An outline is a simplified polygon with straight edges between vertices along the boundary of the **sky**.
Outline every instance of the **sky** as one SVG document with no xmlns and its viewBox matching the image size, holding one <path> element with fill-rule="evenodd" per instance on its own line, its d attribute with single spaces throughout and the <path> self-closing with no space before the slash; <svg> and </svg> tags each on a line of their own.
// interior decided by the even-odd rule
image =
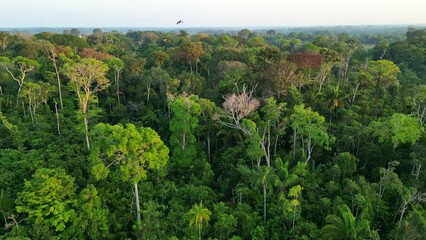
<svg viewBox="0 0 426 240">
<path fill-rule="evenodd" d="M 426 0 L 0 0 L 0 27 L 6 28 L 11 27 L 162 27 L 166 28 L 183 27 L 218 27 L 269 26 L 318 26 L 341 25 L 422 24 L 426 24 Z M 183 25 L 175 26 L 178 20 L 184 20 Z"/>
</svg>

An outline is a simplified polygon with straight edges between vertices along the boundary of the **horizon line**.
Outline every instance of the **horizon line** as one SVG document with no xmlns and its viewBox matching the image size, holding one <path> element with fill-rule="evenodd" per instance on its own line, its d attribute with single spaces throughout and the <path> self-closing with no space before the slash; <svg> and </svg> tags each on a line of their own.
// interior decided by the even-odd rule
<svg viewBox="0 0 426 240">
<path fill-rule="evenodd" d="M 30 26 L 26 27 L 22 26 L 12 27 L 6 27 L 0 26 L 0 29 L 24 29 L 47 28 L 97 28 L 146 28 L 169 29 L 183 29 L 206 28 L 294 28 L 317 27 L 341 27 L 354 26 L 358 27 L 365 26 L 420 26 L 426 26 L 426 23 L 400 23 L 396 24 L 388 23 L 382 24 L 347 24 L 325 25 L 327 24 L 321 25 L 258 25 L 226 26 L 190 26 L 186 27 L 182 26 L 181 27 L 173 26 Z"/>
</svg>

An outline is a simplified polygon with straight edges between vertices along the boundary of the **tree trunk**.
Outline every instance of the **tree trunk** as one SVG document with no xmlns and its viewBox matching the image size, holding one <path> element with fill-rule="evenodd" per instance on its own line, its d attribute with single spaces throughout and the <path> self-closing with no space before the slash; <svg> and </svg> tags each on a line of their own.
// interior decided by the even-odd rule
<svg viewBox="0 0 426 240">
<path fill-rule="evenodd" d="M 268 126 L 268 137 L 267 148 L 268 162 L 268 166 L 270 166 L 270 161 L 271 157 L 269 156 L 271 156 L 270 152 L 271 142 L 271 137 L 270 126 Z M 268 124 L 270 124 L 269 122 L 268 120 Z"/>
<path fill-rule="evenodd" d="M 90 152 L 90 143 L 89 136 L 88 123 L 88 119 L 86 113 L 84 113 L 84 118 L 85 132 L 85 136 L 87 148 Z"/>
<path fill-rule="evenodd" d="M 57 77 L 58 88 L 58 92 L 60 100 L 60 104 L 62 110 L 63 108 L 63 104 L 61 88 L 61 84 L 60 75 L 59 71 L 57 67 L 56 60 L 55 61 L 53 57 L 53 60 L 52 60 L 54 64 L 56 77 Z"/>
<path fill-rule="evenodd" d="M 147 84 L 147 104 L 148 104 L 150 97 L 150 88 L 151 88 L 150 84 Z"/>
<path fill-rule="evenodd" d="M 418 176 L 419 177 L 422 165 L 420 162 L 418 165 L 416 165 L 417 170 L 415 174 L 416 178 L 416 180 L 418 180 Z"/>
<path fill-rule="evenodd" d="M 23 102 L 22 104 L 24 117 L 25 119 L 27 117 L 26 112 L 25 104 Z M 17 105 L 17 107 L 18 107 L 18 106 Z"/>
<path fill-rule="evenodd" d="M 321 94 L 322 87 L 325 80 L 326 79 L 323 80 L 322 78 L 319 82 L 319 89 L 318 94 Z"/>
<path fill-rule="evenodd" d="M 400 225 L 403 219 L 403 217 L 407 208 L 407 202 L 404 201 L 403 205 L 402 206 L 401 213 L 400 217 L 399 222 L 398 224 Z"/>
<path fill-rule="evenodd" d="M 208 133 L 207 136 L 207 140 L 208 156 L 208 160 L 210 163 L 211 159 L 211 146 L 210 133 Z"/>
<path fill-rule="evenodd" d="M 264 155 L 266 162 L 267 166 L 270 167 L 270 160 L 269 147 L 269 143 L 267 141 L 271 139 L 266 139 L 265 133 L 266 135 L 266 129 L 265 132 L 263 134 L 262 138 L 259 142 L 260 145 L 264 153 Z"/>
<path fill-rule="evenodd" d="M 54 100 L 55 106 L 55 112 L 57 124 L 58 135 L 61 135 L 60 128 L 60 124 L 58 112 L 57 104 L 56 100 Z"/>
<path fill-rule="evenodd" d="M 293 153 L 295 159 L 296 157 L 296 143 L 297 135 L 297 131 L 295 128 L 293 135 Z"/>
<path fill-rule="evenodd" d="M 134 183 L 134 188 L 136 203 L 137 219 L 138 222 L 142 221 L 141 220 L 140 207 L 139 200 L 138 187 L 137 183 Z"/>
<path fill-rule="evenodd" d="M 425 117 L 426 109 L 424 106 L 423 109 L 420 105 L 417 110 L 417 113 L 419 121 L 421 127 L 423 127 Z M 0 88 L 0 95 L 1 93 L 1 86 Z M 422 112 L 421 110 L 422 108 Z"/>
<path fill-rule="evenodd" d="M 201 240 L 201 221 L 199 221 L 198 224 L 198 228 L 199 240 Z"/>
<path fill-rule="evenodd" d="M 183 133 L 182 138 L 182 150 L 185 150 L 186 140 L 186 135 L 187 134 Z"/>
<path fill-rule="evenodd" d="M 119 82 L 120 74 L 120 70 L 117 70 L 116 68 L 115 72 L 115 76 L 116 92 L 117 98 L 119 105 L 120 103 L 120 97 Z"/>
<path fill-rule="evenodd" d="M 311 141 L 310 136 L 307 143 L 307 151 L 308 157 L 307 155 L 306 163 L 308 163 L 311 158 L 313 147 L 311 147 Z"/>
<path fill-rule="evenodd" d="M 33 112 L 31 108 L 31 105 L 29 105 L 28 108 L 29 110 L 32 123 L 33 126 L 35 126 L 35 120 L 33 114 Z"/>
<path fill-rule="evenodd" d="M 17 94 L 16 103 L 17 107 L 19 104 L 19 97 L 21 89 L 21 88 L 23 84 L 19 83 L 19 86 Z"/>
<path fill-rule="evenodd" d="M 266 193 L 266 184 L 263 184 L 263 188 L 264 202 L 264 224 L 266 224 L 266 223 L 267 211 L 266 213 L 267 208 Z"/>
<path fill-rule="evenodd" d="M 274 145 L 274 157 L 276 155 L 278 142 L 279 138 L 278 133 L 275 138 Z"/>
</svg>

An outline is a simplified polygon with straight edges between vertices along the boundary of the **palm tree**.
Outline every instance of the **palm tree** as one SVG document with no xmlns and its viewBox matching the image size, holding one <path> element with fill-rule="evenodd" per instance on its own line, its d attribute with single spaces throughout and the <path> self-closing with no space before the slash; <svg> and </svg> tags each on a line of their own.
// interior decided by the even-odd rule
<svg viewBox="0 0 426 240">
<path fill-rule="evenodd" d="M 352 240 L 369 239 L 372 235 L 369 224 L 369 221 L 365 219 L 363 214 L 359 215 L 358 217 L 354 217 L 351 211 L 348 206 L 344 205 L 341 209 L 341 217 L 333 214 L 326 217 L 327 224 L 322 228 L 321 232 L 324 239 Z"/>
<path fill-rule="evenodd" d="M 207 208 L 203 208 L 202 202 L 201 200 L 200 204 L 194 204 L 192 208 L 190 209 L 188 213 L 190 217 L 190 221 L 189 225 L 191 226 L 195 224 L 199 225 L 198 226 L 198 231 L 199 239 L 201 240 L 201 232 L 202 224 L 204 221 L 207 222 L 210 220 L 211 211 Z"/>
<path fill-rule="evenodd" d="M 279 180 L 277 176 L 271 167 L 265 167 L 261 169 L 260 169 L 258 177 L 255 184 L 256 187 L 262 186 L 263 191 L 264 213 L 264 223 L 266 223 L 267 207 L 267 188 L 272 185 L 276 185 L 276 184 Z"/>
<path fill-rule="evenodd" d="M 290 171 L 289 168 L 289 162 L 287 159 L 284 163 L 280 158 L 276 158 L 274 162 L 275 162 L 274 166 L 278 180 L 277 182 L 276 180 L 276 186 L 278 190 L 278 198 L 281 200 L 285 199 L 289 187 L 293 185 L 296 185 L 297 180 L 298 182 L 299 177 L 295 172 L 294 174 L 294 170 L 299 170 L 299 172 L 306 168 L 306 165 L 302 162 L 298 162 L 298 165 Z"/>
</svg>

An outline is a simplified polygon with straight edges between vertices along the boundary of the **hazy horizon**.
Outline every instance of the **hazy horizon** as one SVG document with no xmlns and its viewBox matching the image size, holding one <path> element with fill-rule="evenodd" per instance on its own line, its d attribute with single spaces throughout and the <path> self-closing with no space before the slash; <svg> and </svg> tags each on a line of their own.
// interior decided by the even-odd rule
<svg viewBox="0 0 426 240">
<path fill-rule="evenodd" d="M 423 12 L 426 7 L 426 2 L 419 0 L 346 0 L 325 0 L 321 1 L 311 0 L 288 1 L 276 0 L 264 0 L 260 2 L 253 0 L 149 0 L 142 1 L 132 0 L 115 1 L 111 0 L 76 0 L 72 1 L 58 0 L 41 0 L 37 1 L 25 0 L 0 0 L 0 28 L 67 27 L 91 28 L 98 27 L 110 28 L 118 27 L 159 28 L 245 27 L 269 27 L 341 26 L 354 25 L 421 25 L 426 23 L 426 18 Z M 183 20 L 184 24 L 176 25 L 177 20 Z"/>
</svg>

